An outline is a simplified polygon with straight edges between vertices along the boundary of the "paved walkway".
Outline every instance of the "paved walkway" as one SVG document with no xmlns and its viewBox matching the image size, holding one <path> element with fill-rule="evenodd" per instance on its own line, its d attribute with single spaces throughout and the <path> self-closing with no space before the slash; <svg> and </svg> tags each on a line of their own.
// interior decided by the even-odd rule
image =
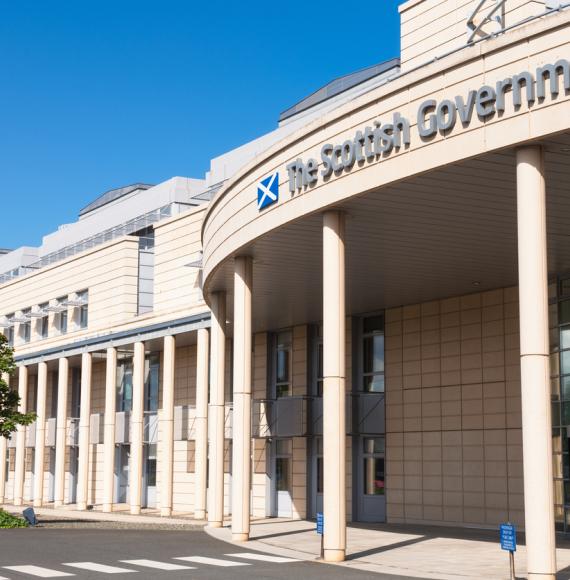
<svg viewBox="0 0 570 580">
<path fill-rule="evenodd" d="M 432 526 L 394 525 L 357 525 L 348 528 L 348 560 L 340 565 L 367 571 L 411 578 L 442 580 L 474 579 L 481 580 L 509 580 L 509 566 L 508 553 L 500 550 L 497 531 Z M 253 549 L 300 559 L 316 559 L 320 554 L 320 537 L 316 534 L 314 522 L 271 519 L 252 522 L 252 540 L 246 545 Z M 570 580 L 570 540 L 559 537 L 557 555 L 559 575 L 558 579 Z M 519 538 L 519 546 L 515 558 L 517 579 L 526 578 L 526 553 L 524 545 L 520 545 L 523 538 Z M 205 528 L 208 533 L 222 540 L 231 541 L 231 532 L 228 526 L 220 529 Z"/>
</svg>

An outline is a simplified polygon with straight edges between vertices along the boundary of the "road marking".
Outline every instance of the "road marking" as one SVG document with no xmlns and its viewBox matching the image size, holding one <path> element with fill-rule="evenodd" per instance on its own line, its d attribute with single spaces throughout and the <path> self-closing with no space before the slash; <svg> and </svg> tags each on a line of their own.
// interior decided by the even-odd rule
<svg viewBox="0 0 570 580">
<path fill-rule="evenodd" d="M 139 565 L 138 566 L 168 571 L 185 570 L 196 569 L 193 567 L 185 566 L 163 562 L 151 560 L 143 559 L 138 560 L 126 560 L 120 561 L 127 564 Z"/>
<path fill-rule="evenodd" d="M 257 553 L 234 553 L 232 554 L 225 554 L 226 556 L 231 557 L 237 557 L 247 559 L 262 561 L 277 563 L 285 563 L 298 562 L 302 560 L 273 556 Z"/>
<path fill-rule="evenodd" d="M 138 572 L 135 570 L 133 570 L 106 565 L 100 564 L 93 562 L 78 562 L 74 563 L 64 563 L 63 565 L 77 568 L 91 571 L 104 573 L 108 574 L 112 574 Z"/>
<path fill-rule="evenodd" d="M 33 576 L 45 578 L 54 578 L 58 577 L 75 576 L 71 573 L 61 572 L 37 566 L 29 565 L 22 566 L 4 566 L 3 568 L 24 574 L 28 574 Z"/>
<path fill-rule="evenodd" d="M 248 563 L 232 561 L 228 560 L 224 560 L 213 558 L 207 557 L 194 556 L 190 557 L 177 557 L 173 559 L 187 561 L 195 563 L 216 566 L 224 567 L 243 566 L 247 566 L 252 565 Z"/>
</svg>

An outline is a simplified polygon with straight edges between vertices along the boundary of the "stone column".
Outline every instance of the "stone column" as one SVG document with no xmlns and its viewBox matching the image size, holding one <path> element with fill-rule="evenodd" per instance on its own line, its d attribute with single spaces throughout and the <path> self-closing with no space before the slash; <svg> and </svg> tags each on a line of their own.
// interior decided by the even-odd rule
<svg viewBox="0 0 570 580">
<path fill-rule="evenodd" d="M 324 557 L 326 561 L 336 562 L 345 560 L 346 546 L 346 480 L 345 371 L 345 260 L 344 237 L 344 215 L 338 211 L 328 211 L 324 214 L 323 227 L 323 406 L 324 490 L 323 502 L 324 522 Z"/>
<path fill-rule="evenodd" d="M 161 420 L 162 453 L 161 462 L 162 468 L 161 491 L 161 516 L 171 516 L 173 504 L 173 472 L 174 450 L 174 396 L 175 374 L 175 360 L 176 340 L 174 336 L 164 336 L 163 361 L 163 398 L 162 396 L 163 406 Z"/>
<path fill-rule="evenodd" d="M 78 474 L 77 497 L 77 510 L 86 510 L 88 501 L 89 467 L 90 433 L 91 395 L 92 367 L 92 353 L 82 353 L 81 366 L 81 381 L 80 410 L 78 442 Z"/>
<path fill-rule="evenodd" d="M 25 459 L 26 427 L 21 425 L 17 428 L 16 441 L 15 474 L 14 485 L 14 505 L 19 506 L 23 504 L 23 495 L 25 471 Z M 28 368 L 25 366 L 19 366 L 19 373 L 18 393 L 20 398 L 20 402 L 18 408 L 19 412 L 23 413 L 27 413 L 28 379 Z"/>
<path fill-rule="evenodd" d="M 206 519 L 207 465 L 208 441 L 208 373 L 209 351 L 209 332 L 207 328 L 202 328 L 197 331 L 197 364 L 195 429 L 196 433 L 195 450 L 195 501 L 194 518 L 201 520 Z"/>
<path fill-rule="evenodd" d="M 526 544 L 528 577 L 532 580 L 545 579 L 554 580 L 556 573 L 555 537 L 552 461 L 552 432 L 550 390 L 548 304 L 547 281 L 547 250 L 544 167 L 542 149 L 538 146 L 525 146 L 516 150 L 517 177 L 518 252 L 520 328 L 522 425 Z"/>
<path fill-rule="evenodd" d="M 130 424 L 131 428 L 130 457 L 129 483 L 130 503 L 130 508 L 131 514 L 136 515 L 141 514 L 142 496 L 143 456 L 144 414 L 144 380 L 145 350 L 143 342 L 135 342 L 134 347 L 133 370 L 133 405 Z"/>
<path fill-rule="evenodd" d="M 226 296 L 224 292 L 216 292 L 211 295 L 211 336 L 210 407 L 209 412 L 210 422 L 209 427 L 210 441 L 208 518 L 209 526 L 216 528 L 223 526 L 224 489 L 224 452 L 225 394 L 224 390 L 225 368 L 225 334 Z"/>
<path fill-rule="evenodd" d="M 67 412 L 69 369 L 69 360 L 64 357 L 59 359 L 58 374 L 58 396 L 57 405 L 56 438 L 55 473 L 54 496 L 54 507 L 60 507 L 64 504 L 65 482 L 65 463 L 67 431 Z"/>
<path fill-rule="evenodd" d="M 251 404 L 252 388 L 251 384 L 252 348 L 252 299 L 251 295 L 253 264 L 250 256 L 235 257 L 234 276 L 234 341 L 233 380 L 234 384 L 233 439 L 232 507 L 232 541 L 248 541 L 250 532 L 251 456 Z"/>
<path fill-rule="evenodd" d="M 117 362 L 117 352 L 116 348 L 110 347 L 106 351 L 106 369 L 105 392 L 104 436 L 103 486 L 103 512 L 109 513 L 113 511 L 114 495 L 114 475 L 115 453 L 115 430 L 116 408 L 116 384 Z"/>
<path fill-rule="evenodd" d="M 47 374 L 47 362 L 39 362 L 38 367 L 37 392 L 36 413 L 37 413 L 36 426 L 35 458 L 34 467 L 34 481 L 33 504 L 36 507 L 41 507 L 43 503 L 44 483 L 45 447 L 46 425 Z"/>
</svg>

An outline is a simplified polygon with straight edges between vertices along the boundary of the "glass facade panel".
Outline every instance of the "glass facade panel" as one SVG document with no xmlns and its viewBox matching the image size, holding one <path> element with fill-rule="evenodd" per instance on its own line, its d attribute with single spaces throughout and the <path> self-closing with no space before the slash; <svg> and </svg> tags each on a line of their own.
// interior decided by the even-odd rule
<svg viewBox="0 0 570 580">
<path fill-rule="evenodd" d="M 133 370 L 132 363 L 132 359 L 125 359 L 118 362 L 117 367 L 117 411 L 122 412 L 128 412 L 132 410 L 132 376 Z"/>
<path fill-rule="evenodd" d="M 559 324 L 566 324 L 570 323 L 570 300 L 566 300 L 559 303 Z"/>
<path fill-rule="evenodd" d="M 384 495 L 385 491 L 384 478 L 384 458 L 368 457 L 363 458 L 364 464 L 364 495 Z"/>
<path fill-rule="evenodd" d="M 276 491 L 290 491 L 290 458 L 276 458 Z"/>
<path fill-rule="evenodd" d="M 369 317 L 363 319 L 362 357 L 362 389 L 366 392 L 373 392 L 380 393 L 384 392 L 384 340 L 383 327 L 384 317 L 381 315 Z"/>
<path fill-rule="evenodd" d="M 275 394 L 277 398 L 292 395 L 291 376 L 292 354 L 292 340 L 290 331 L 277 333 L 276 340 L 274 360 L 275 370 Z"/>
</svg>

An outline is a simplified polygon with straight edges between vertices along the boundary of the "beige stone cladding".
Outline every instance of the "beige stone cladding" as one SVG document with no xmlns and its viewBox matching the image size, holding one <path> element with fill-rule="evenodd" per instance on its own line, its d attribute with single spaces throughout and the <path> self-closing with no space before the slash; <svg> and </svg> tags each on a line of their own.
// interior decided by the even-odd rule
<svg viewBox="0 0 570 580">
<path fill-rule="evenodd" d="M 138 238 L 129 237 L 116 240 L 91 249 L 27 275 L 13 280 L 0 286 L 1 315 L 17 313 L 23 309 L 54 301 L 63 296 L 72 297 L 75 292 L 89 290 L 89 332 L 107 331 L 114 325 L 127 321 L 131 321 L 136 314 L 137 303 L 138 251 Z M 60 334 L 54 323 L 56 315 L 52 311 L 49 315 L 50 337 L 40 340 L 37 327 L 39 319 L 32 321 L 32 340 L 25 345 L 20 336 L 20 324 L 16 324 L 15 333 L 16 355 L 23 356 L 38 348 L 54 348 L 70 340 L 70 336 L 76 337 L 86 332 L 79 329 L 75 322 L 74 308 L 69 308 L 68 313 L 69 318 L 67 334 Z"/>
<path fill-rule="evenodd" d="M 189 263 L 197 261 L 201 258 L 201 228 L 205 207 L 200 207 L 155 224 L 155 231 L 154 311 L 159 312 L 183 310 L 199 307 L 203 310 L 205 305 L 200 288 L 200 268 L 188 266 Z"/>
<path fill-rule="evenodd" d="M 466 45 L 468 37 L 467 19 L 477 6 L 479 0 L 412 0 L 402 4 L 399 8 L 401 20 L 401 64 L 404 71 L 429 61 L 435 57 L 440 57 L 451 51 Z M 496 14 L 503 15 L 505 27 L 513 26 L 529 17 L 543 13 L 545 9 L 544 2 L 539 0 L 508 0 Z M 472 21 L 477 26 L 482 22 L 486 14 L 497 4 L 495 0 L 486 0 Z M 475 40 L 498 31 L 500 26 L 495 22 L 487 22 L 482 26 L 481 32 L 474 36 Z"/>
<path fill-rule="evenodd" d="M 422 522 L 490 526 L 506 520 L 523 525 L 522 455 L 518 318 L 518 296 L 516 288 L 508 288 L 387 310 L 386 315 L 386 438 L 387 517 L 389 522 Z"/>
</svg>

